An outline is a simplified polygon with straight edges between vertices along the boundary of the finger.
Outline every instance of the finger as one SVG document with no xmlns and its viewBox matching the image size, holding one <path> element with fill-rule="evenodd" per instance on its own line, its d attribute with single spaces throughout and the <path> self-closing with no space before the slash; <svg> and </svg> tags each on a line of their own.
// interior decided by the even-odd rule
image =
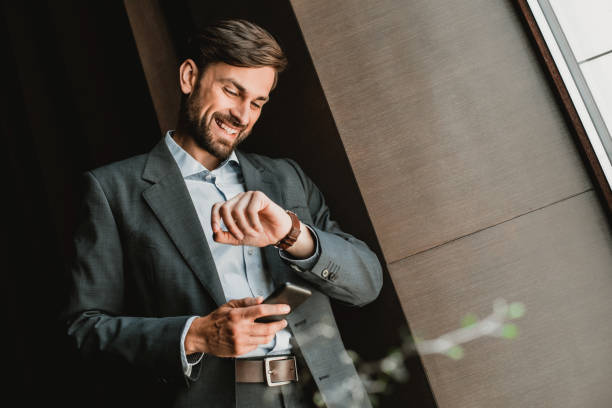
<svg viewBox="0 0 612 408">
<path fill-rule="evenodd" d="M 220 218 L 219 210 L 220 206 L 224 203 L 220 202 L 217 202 L 213 204 L 211 211 L 211 225 L 212 229 L 215 234 L 221 231 Z"/>
<path fill-rule="evenodd" d="M 258 345 L 258 344 L 253 343 L 249 343 L 240 347 L 240 351 L 235 354 L 231 354 L 226 357 L 237 357 L 248 353 L 256 349 Z"/>
<path fill-rule="evenodd" d="M 245 214 L 245 210 L 249 203 L 251 195 L 247 193 L 242 196 L 236 203 L 232 210 L 232 216 L 235 221 L 242 232 L 248 235 L 257 235 L 257 231 L 255 230 L 253 226 L 247 218 Z"/>
<path fill-rule="evenodd" d="M 222 244 L 237 245 L 241 245 L 241 240 L 236 239 L 234 235 L 230 232 L 221 230 L 213 234 L 213 237 L 214 241 Z"/>
<path fill-rule="evenodd" d="M 257 232 L 263 232 L 263 227 L 260 220 L 259 216 L 259 212 L 262 207 L 262 200 L 261 196 L 264 193 L 254 192 L 251 196 L 247 207 L 245 211 L 250 223 Z"/>
<path fill-rule="evenodd" d="M 249 340 L 249 344 L 262 345 L 268 344 L 269 343 L 274 339 L 274 335 L 270 335 L 272 336 L 250 336 Z"/>
<path fill-rule="evenodd" d="M 226 201 L 227 202 L 224 202 L 232 207 L 234 207 L 236 203 L 242 199 L 242 197 L 247 193 L 242 192 L 237 194 L 233 197 Z"/>
<path fill-rule="evenodd" d="M 277 332 L 287 327 L 287 321 L 284 319 L 279 321 L 267 323 L 260 323 L 254 322 L 249 331 L 250 336 L 268 336 L 273 335 Z"/>
<path fill-rule="evenodd" d="M 244 235 L 237 225 L 233 218 L 232 214 L 232 210 L 235 202 L 225 202 L 220 208 L 219 210 L 221 217 L 227 228 L 229 232 L 233 235 L 236 240 L 241 241 L 244 237 Z"/>
<path fill-rule="evenodd" d="M 289 305 L 283 304 L 260 304 L 243 308 L 242 311 L 244 318 L 253 319 L 253 320 L 263 316 L 282 315 L 288 314 L 290 311 Z"/>
<path fill-rule="evenodd" d="M 211 209 L 211 226 L 214 233 L 221 231 L 221 222 L 220 209 L 224 204 L 229 203 L 231 204 L 236 202 L 244 193 L 240 193 L 228 201 L 224 202 L 223 201 L 214 203 Z"/>
<path fill-rule="evenodd" d="M 249 297 L 238 299 L 234 299 L 227 302 L 227 306 L 228 305 L 234 308 L 246 307 L 255 305 L 259 304 L 263 301 L 263 297 L 259 296 L 260 297 Z"/>
</svg>

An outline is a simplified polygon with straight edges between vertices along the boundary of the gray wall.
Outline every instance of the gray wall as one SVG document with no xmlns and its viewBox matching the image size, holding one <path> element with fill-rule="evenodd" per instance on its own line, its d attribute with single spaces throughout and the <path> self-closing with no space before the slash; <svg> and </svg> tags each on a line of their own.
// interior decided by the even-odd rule
<svg viewBox="0 0 612 408">
<path fill-rule="evenodd" d="M 517 339 L 484 336 L 463 344 L 464 357 L 456 361 L 441 353 L 421 356 L 439 407 L 605 407 L 612 399 L 609 382 L 612 372 L 612 330 L 607 318 L 612 312 L 612 233 L 559 106 L 511 1 L 382 0 L 375 2 L 357 1 L 291 0 L 293 7 L 309 50 L 411 329 L 421 338 L 432 339 L 458 328 L 463 317 L 469 313 L 487 317 L 497 297 L 526 305 L 526 314 L 515 322 L 519 330 Z"/>
</svg>

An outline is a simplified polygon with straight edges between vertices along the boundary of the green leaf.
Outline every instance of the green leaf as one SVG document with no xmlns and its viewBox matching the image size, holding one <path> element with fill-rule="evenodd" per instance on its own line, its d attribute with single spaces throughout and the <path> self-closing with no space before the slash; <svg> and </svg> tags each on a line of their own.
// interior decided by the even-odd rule
<svg viewBox="0 0 612 408">
<path fill-rule="evenodd" d="M 516 338 L 518 335 L 518 327 L 514 324 L 510 323 L 506 323 L 502 328 L 502 337 L 510 339 Z"/>
<path fill-rule="evenodd" d="M 446 355 L 454 360 L 458 360 L 462 358 L 464 356 L 464 352 L 462 347 L 458 345 L 455 345 L 445 352 Z"/>
<path fill-rule="evenodd" d="M 509 306 L 507 314 L 510 319 L 514 319 L 522 317 L 525 314 L 526 308 L 524 304 L 520 302 L 514 302 L 509 305 Z"/>
<path fill-rule="evenodd" d="M 472 326 L 477 323 L 479 319 L 478 319 L 477 315 L 473 314 L 474 313 L 470 313 L 463 317 L 463 318 L 461 322 L 461 327 L 465 328 L 468 327 Z"/>
<path fill-rule="evenodd" d="M 360 361 L 360 357 L 358 353 L 353 350 L 347 349 L 347 353 L 351 359 L 353 363 L 357 363 Z"/>
<path fill-rule="evenodd" d="M 403 354 L 400 349 L 395 349 L 387 356 L 380 361 L 380 367 L 383 372 L 389 375 L 403 365 L 404 358 Z"/>
</svg>

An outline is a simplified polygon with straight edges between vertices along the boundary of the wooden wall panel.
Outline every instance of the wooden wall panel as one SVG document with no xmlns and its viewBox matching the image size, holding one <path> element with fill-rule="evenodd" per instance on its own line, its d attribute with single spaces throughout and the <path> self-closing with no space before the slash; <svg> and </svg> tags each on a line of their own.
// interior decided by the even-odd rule
<svg viewBox="0 0 612 408">
<path fill-rule="evenodd" d="M 452 2 L 442 0 L 400 0 L 327 2 L 323 0 L 292 0 L 292 4 L 387 261 L 392 262 L 592 188 L 570 134 L 517 15 L 510 1 L 494 2 L 487 0 Z"/>
<path fill-rule="evenodd" d="M 528 313 L 518 322 L 518 339 L 480 338 L 464 344 L 464 357 L 456 361 L 442 354 L 421 356 L 439 407 L 606 407 L 612 399 L 607 382 L 612 374 L 612 330 L 606 322 L 612 310 L 612 234 L 559 105 L 512 2 L 421 0 L 346 1 L 330 3 L 319 0 L 291 0 L 292 4 L 385 257 L 404 312 L 414 334 L 423 338 L 434 338 L 459 327 L 465 314 L 489 315 L 496 297 L 525 303 Z"/>
<path fill-rule="evenodd" d="M 609 380 L 612 376 L 612 327 L 609 322 L 612 311 L 612 234 L 594 192 L 588 192 L 399 262 L 391 265 L 390 271 L 407 317 L 415 334 L 426 339 L 435 338 L 458 326 L 461 320 L 467 313 L 476 313 L 481 319 L 490 314 L 494 300 L 500 296 L 509 302 L 518 301 L 525 303 L 527 313 L 521 318 L 512 321 L 519 326 L 519 336 L 513 340 L 485 336 L 464 345 L 464 357 L 457 361 L 440 354 L 422 356 L 439 407 L 609 407 L 612 396 Z"/>
<path fill-rule="evenodd" d="M 152 99 L 157 115 L 160 128 L 163 134 L 170 129 L 174 129 L 177 120 L 180 101 L 180 94 L 178 70 L 179 65 L 165 20 L 160 8 L 158 0 L 123 0 L 128 16 Z"/>
</svg>

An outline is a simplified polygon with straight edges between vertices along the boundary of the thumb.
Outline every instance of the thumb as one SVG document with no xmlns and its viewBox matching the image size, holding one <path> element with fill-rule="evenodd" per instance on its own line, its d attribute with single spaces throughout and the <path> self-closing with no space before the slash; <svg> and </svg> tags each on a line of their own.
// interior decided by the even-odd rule
<svg viewBox="0 0 612 408">
<path fill-rule="evenodd" d="M 246 307 L 255 305 L 259 304 L 263 301 L 263 297 L 259 296 L 260 297 L 250 297 L 239 299 L 233 299 L 226 304 L 234 308 Z"/>
</svg>

